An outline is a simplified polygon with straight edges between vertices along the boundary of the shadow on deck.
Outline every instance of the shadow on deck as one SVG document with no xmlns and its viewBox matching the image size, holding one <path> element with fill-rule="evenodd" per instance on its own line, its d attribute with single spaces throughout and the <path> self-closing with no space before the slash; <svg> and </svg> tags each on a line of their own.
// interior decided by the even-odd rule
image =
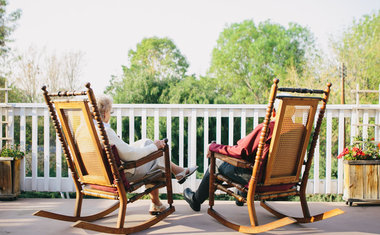
<svg viewBox="0 0 380 235">
<path fill-rule="evenodd" d="M 40 217 L 32 216 L 34 212 L 40 209 L 63 213 L 71 215 L 73 211 L 75 200 L 71 199 L 20 199 L 13 201 L 0 201 L 0 234 L 52 234 L 56 235 L 71 234 L 98 234 L 98 233 L 70 227 L 74 223 L 52 220 Z M 339 233 L 346 234 L 380 234 L 380 221 L 379 223 L 380 208 L 380 204 L 368 204 L 350 207 L 345 205 L 345 203 L 333 203 L 311 202 L 309 204 L 312 215 L 336 208 L 342 209 L 345 213 L 341 215 L 319 222 L 308 224 L 292 224 L 263 234 L 335 234 Z M 205 234 L 209 235 L 216 234 L 220 235 L 225 234 L 241 234 L 223 226 L 207 214 L 208 202 L 206 201 L 200 212 L 193 212 L 188 206 L 185 201 L 178 200 L 173 203 L 177 210 L 172 215 L 147 230 L 136 234 L 168 234 L 172 235 L 177 234 Z M 249 222 L 248 213 L 246 207 L 236 207 L 233 201 L 216 201 L 215 207 L 219 212 L 223 213 L 229 218 L 233 218 L 233 221 L 241 221 L 248 226 Z M 140 200 L 127 206 L 127 210 L 126 225 L 139 222 L 148 216 L 149 200 Z M 97 199 L 85 199 L 84 204 L 85 212 L 96 211 L 113 203 L 111 200 Z M 300 202 L 271 202 L 283 211 L 291 211 L 292 215 L 301 215 Z M 257 204 L 257 213 L 260 224 L 273 221 L 274 217 Z M 114 212 L 108 217 L 97 222 L 105 225 L 116 226 L 117 212 Z"/>
</svg>

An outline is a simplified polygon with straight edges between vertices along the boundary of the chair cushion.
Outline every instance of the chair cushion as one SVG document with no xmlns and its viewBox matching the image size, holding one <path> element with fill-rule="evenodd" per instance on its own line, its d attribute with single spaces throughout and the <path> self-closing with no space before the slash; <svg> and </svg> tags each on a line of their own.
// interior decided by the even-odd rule
<svg viewBox="0 0 380 235">
<path fill-rule="evenodd" d="M 296 185 L 296 183 L 290 183 L 290 184 L 272 185 L 266 186 L 262 186 L 258 185 L 256 188 L 256 192 L 260 193 L 269 192 L 274 192 L 285 191 L 290 189 Z"/>
<path fill-rule="evenodd" d="M 92 184 L 90 186 L 91 188 L 99 190 L 113 193 L 117 191 L 117 188 L 106 186 L 104 186 Z M 119 168 L 122 164 L 122 163 L 119 156 L 118 151 L 115 145 L 111 145 L 111 150 L 115 160 L 117 168 L 118 166 Z M 126 191 L 128 191 L 128 190 L 130 187 L 129 181 L 127 179 L 123 170 L 119 170 L 119 174 L 120 176 Z M 116 184 L 116 182 L 113 183 Z"/>
</svg>

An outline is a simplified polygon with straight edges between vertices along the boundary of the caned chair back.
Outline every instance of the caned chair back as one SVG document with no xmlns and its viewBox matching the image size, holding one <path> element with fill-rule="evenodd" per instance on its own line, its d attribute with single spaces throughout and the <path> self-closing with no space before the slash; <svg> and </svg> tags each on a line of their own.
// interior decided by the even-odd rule
<svg viewBox="0 0 380 235">
<path fill-rule="evenodd" d="M 75 101 L 58 101 L 59 100 L 53 102 L 62 127 L 65 140 L 68 146 L 75 165 L 75 169 L 81 182 L 85 184 L 95 184 L 107 186 L 112 186 L 113 181 L 112 174 L 105 152 L 100 142 L 97 130 L 94 124 L 94 120 L 89 108 L 88 102 L 87 100 Z"/>
<path fill-rule="evenodd" d="M 273 185 L 285 183 L 295 183 L 299 182 L 303 163 L 311 134 L 318 103 L 322 98 L 317 97 L 278 96 L 279 102 L 279 106 L 275 116 L 276 120 L 272 136 L 265 173 L 264 185 Z"/>
</svg>

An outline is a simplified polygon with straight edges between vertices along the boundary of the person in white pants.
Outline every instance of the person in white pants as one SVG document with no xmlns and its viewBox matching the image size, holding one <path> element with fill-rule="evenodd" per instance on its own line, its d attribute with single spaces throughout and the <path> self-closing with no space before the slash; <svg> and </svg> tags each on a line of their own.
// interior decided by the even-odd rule
<svg viewBox="0 0 380 235">
<path fill-rule="evenodd" d="M 105 130 L 109 139 L 109 143 L 116 146 L 119 156 L 122 161 L 130 161 L 137 160 L 155 151 L 164 147 L 165 143 L 163 140 L 157 140 L 153 141 L 149 139 L 142 139 L 130 144 L 123 141 L 110 126 L 109 122 L 111 115 L 112 103 L 112 98 L 106 95 L 102 95 L 97 97 L 97 105 L 102 119 L 104 123 Z M 164 169 L 164 161 L 163 157 L 161 157 L 145 164 L 134 169 L 130 169 L 125 171 L 126 176 L 129 181 L 133 182 L 153 173 Z M 187 168 L 180 167 L 172 162 L 170 163 L 171 171 L 181 185 L 190 176 L 197 170 L 198 166 L 194 166 Z M 158 214 L 167 208 L 161 202 L 159 198 L 159 192 L 157 188 L 151 192 L 150 195 L 152 203 L 151 203 L 149 212 L 152 214 Z"/>
</svg>

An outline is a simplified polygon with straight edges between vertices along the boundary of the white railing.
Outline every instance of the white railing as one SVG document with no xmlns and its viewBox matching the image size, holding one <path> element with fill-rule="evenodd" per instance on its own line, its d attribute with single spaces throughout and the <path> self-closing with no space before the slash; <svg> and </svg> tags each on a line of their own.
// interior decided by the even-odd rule
<svg viewBox="0 0 380 235">
<path fill-rule="evenodd" d="M 136 120 L 141 121 L 141 125 L 138 129 L 142 138 L 148 137 L 158 139 L 160 130 L 166 130 L 166 136 L 172 145 L 174 138 L 178 138 L 178 161 L 180 166 L 196 165 L 197 160 L 202 161 L 206 167 L 209 162 L 204 153 L 200 156 L 196 156 L 197 150 L 204 150 L 211 140 L 221 143 L 222 135 L 227 135 L 229 140 L 225 144 L 233 145 L 237 140 L 233 138 L 234 134 L 234 126 L 237 121 L 240 131 L 239 136 L 243 137 L 260 122 L 265 113 L 266 105 L 195 105 L 185 104 L 181 105 L 169 104 L 115 104 L 113 115 L 116 122 L 116 131 L 122 138 L 123 118 L 127 118 L 129 123 L 129 140 L 134 141 Z M 8 136 L 18 143 L 22 149 L 30 148 L 27 156 L 21 165 L 21 189 L 27 191 L 49 191 L 70 192 L 75 190 L 69 172 L 64 172 L 60 144 L 52 134 L 49 113 L 45 104 L 9 104 L 5 106 L 0 106 L 0 113 L 2 117 L 8 113 L 9 129 Z M 332 177 L 332 165 L 338 152 L 342 151 L 344 144 L 343 134 L 344 130 L 344 119 L 351 138 L 357 135 L 358 131 L 356 127 L 357 119 L 363 124 L 359 131 L 363 137 L 373 136 L 378 142 L 380 138 L 380 105 L 328 105 L 325 116 L 326 124 L 321 131 L 325 137 L 323 143 L 318 141 L 314 157 L 313 172 L 309 181 L 307 192 L 325 194 L 336 193 L 343 194 L 343 163 L 339 159 L 337 169 L 337 177 Z M 200 181 L 194 174 L 182 186 L 173 181 L 173 191 L 180 194 L 185 187 L 196 188 Z M 198 127 L 203 127 L 203 135 L 202 144 L 198 147 L 197 142 L 202 136 L 197 136 Z M 178 122 L 178 135 L 174 136 L 173 121 Z M 215 123 L 216 131 L 210 138 L 209 133 L 212 123 Z M 149 126 L 153 126 L 153 136 L 148 136 Z M 55 176 L 50 176 L 50 167 L 56 171 Z M 3 126 L 0 124 L 0 135 L 4 136 Z M 324 164 L 325 175 L 319 175 Z M 227 131 L 221 132 L 224 123 Z M 52 156 L 55 155 L 55 162 L 51 161 Z M 185 139 L 187 143 L 187 149 L 185 149 Z M 321 161 L 324 155 L 326 161 Z M 207 167 L 199 170 L 206 171 Z M 186 163 L 185 156 L 189 156 Z M 247 126 L 248 122 L 253 126 Z"/>
</svg>

